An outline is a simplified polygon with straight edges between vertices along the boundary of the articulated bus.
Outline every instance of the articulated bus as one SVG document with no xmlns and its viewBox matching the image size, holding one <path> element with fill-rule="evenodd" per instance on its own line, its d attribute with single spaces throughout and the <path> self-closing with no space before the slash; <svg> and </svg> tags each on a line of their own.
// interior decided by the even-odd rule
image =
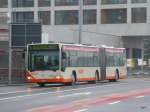
<svg viewBox="0 0 150 112">
<path fill-rule="evenodd" d="M 27 50 L 27 56 L 28 64 L 26 78 L 27 76 L 27 82 L 32 83 L 36 83 L 42 86 L 49 83 L 60 83 L 73 85 L 77 83 L 78 82 L 96 82 L 104 80 L 115 81 L 119 80 L 117 79 L 125 78 L 127 73 L 126 72 L 126 53 L 124 48 L 102 47 L 83 45 L 70 44 L 58 43 L 50 43 L 48 44 L 32 44 L 28 45 Z"/>
</svg>

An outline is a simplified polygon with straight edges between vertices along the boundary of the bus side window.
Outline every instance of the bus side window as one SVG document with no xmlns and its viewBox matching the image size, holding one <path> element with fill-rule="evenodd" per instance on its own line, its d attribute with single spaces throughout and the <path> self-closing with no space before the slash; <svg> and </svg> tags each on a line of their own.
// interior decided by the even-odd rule
<svg viewBox="0 0 150 112">
<path fill-rule="evenodd" d="M 55 66 L 59 65 L 59 63 L 58 59 L 56 59 L 54 60 Z"/>
<path fill-rule="evenodd" d="M 52 65 L 51 58 L 50 56 L 48 59 L 47 65 L 51 66 Z"/>
<path fill-rule="evenodd" d="M 61 70 L 64 71 L 65 71 L 66 66 L 67 56 L 65 52 L 62 52 L 62 57 L 61 66 Z"/>
</svg>

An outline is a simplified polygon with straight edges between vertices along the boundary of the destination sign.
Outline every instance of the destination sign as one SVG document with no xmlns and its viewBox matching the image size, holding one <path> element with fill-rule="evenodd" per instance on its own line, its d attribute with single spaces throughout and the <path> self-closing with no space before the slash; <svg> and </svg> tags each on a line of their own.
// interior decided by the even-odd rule
<svg viewBox="0 0 150 112">
<path fill-rule="evenodd" d="M 90 47 L 76 46 L 63 46 L 63 50 L 68 51 L 79 51 L 83 52 L 81 51 L 86 52 L 98 52 L 100 50 L 96 47 Z"/>
<path fill-rule="evenodd" d="M 59 49 L 58 44 L 44 44 L 40 45 L 29 45 L 29 50 L 58 50 Z"/>
</svg>

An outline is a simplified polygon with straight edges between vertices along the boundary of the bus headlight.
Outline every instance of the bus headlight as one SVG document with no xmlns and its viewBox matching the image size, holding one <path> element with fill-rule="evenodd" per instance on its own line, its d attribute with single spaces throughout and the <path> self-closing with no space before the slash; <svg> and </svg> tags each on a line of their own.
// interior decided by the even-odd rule
<svg viewBox="0 0 150 112">
<path fill-rule="evenodd" d="M 60 79 L 62 77 L 60 76 L 56 76 L 56 79 Z"/>
<path fill-rule="evenodd" d="M 27 79 L 30 80 L 33 78 L 29 76 L 28 75 Z"/>
</svg>

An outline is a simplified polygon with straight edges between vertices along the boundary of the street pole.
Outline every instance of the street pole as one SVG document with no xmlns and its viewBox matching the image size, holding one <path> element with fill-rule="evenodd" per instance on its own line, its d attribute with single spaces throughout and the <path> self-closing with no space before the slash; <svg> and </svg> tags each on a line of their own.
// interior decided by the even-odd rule
<svg viewBox="0 0 150 112">
<path fill-rule="evenodd" d="M 78 44 L 82 44 L 82 32 L 83 18 L 83 0 L 79 0 L 79 33 Z"/>
<path fill-rule="evenodd" d="M 141 71 L 143 75 L 144 72 L 144 38 L 142 41 L 142 62 Z"/>
<path fill-rule="evenodd" d="M 12 42 L 11 36 L 12 32 L 12 28 L 10 23 L 9 26 L 9 64 L 8 77 L 8 84 L 11 85 L 12 81 L 12 44 L 11 46 Z"/>
</svg>

